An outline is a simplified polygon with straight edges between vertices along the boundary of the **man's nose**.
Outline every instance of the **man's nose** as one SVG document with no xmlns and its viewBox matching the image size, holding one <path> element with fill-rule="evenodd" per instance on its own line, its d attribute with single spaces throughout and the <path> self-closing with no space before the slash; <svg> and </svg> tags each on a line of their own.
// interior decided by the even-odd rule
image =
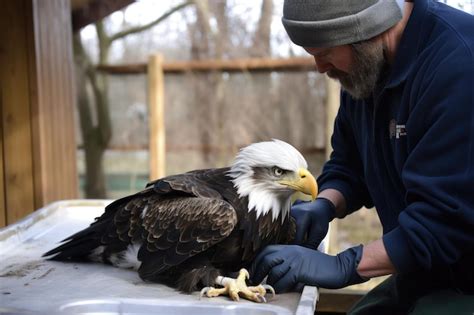
<svg viewBox="0 0 474 315">
<path fill-rule="evenodd" d="M 326 61 L 322 58 L 318 57 L 315 56 L 314 58 L 316 65 L 316 70 L 320 73 L 325 73 L 333 68 L 332 64 Z"/>
</svg>

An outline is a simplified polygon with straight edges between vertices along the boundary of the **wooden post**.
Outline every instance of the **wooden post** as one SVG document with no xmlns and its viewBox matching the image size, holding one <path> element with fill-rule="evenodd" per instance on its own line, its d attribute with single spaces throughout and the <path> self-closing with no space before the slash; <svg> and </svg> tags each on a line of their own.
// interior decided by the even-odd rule
<svg viewBox="0 0 474 315">
<path fill-rule="evenodd" d="M 31 11 L 31 3 L 27 1 L 9 1 L 1 2 L 0 9 L 0 55 L 0 82 L 2 93 L 2 120 L 0 124 L 2 129 L 3 158 L 4 176 L 4 187 L 6 191 L 6 224 L 12 223 L 30 213 L 34 210 L 33 161 L 33 155 L 31 139 L 32 132 L 30 123 L 31 111 L 30 84 L 28 61 L 28 35 L 30 25 L 24 15 Z"/>
<path fill-rule="evenodd" d="M 74 99 L 72 82 L 73 74 L 73 59 L 70 35 L 70 10 L 69 1 L 57 0 L 42 1 L 38 0 L 20 0 L 18 1 L 0 1 L 0 166 L 0 226 L 13 223 L 42 206 L 55 200 L 75 198 L 77 194 L 77 180 L 73 118 Z"/>
<path fill-rule="evenodd" d="M 0 125 L 0 227 L 2 227 L 6 225 L 6 202 L 5 197 L 4 176 L 4 171 L 3 167 L 4 163 L 3 158 L 3 135 L 2 128 Z M 2 118 L 2 99 L 1 88 L 0 90 L 0 122 L 3 121 Z"/>
<path fill-rule="evenodd" d="M 150 138 L 149 147 L 150 153 L 149 158 L 150 162 L 150 181 L 165 176 L 165 156 L 166 152 L 165 141 L 164 99 L 164 82 L 163 61 L 163 57 L 161 54 L 157 54 L 150 57 L 148 65 L 149 117 Z"/>
<path fill-rule="evenodd" d="M 326 159 L 329 159 L 330 154 L 332 151 L 331 141 L 331 137 L 333 133 L 334 122 L 339 108 L 340 102 L 340 84 L 326 76 L 327 87 L 326 122 Z M 337 226 L 338 220 L 333 220 L 330 225 L 329 233 L 329 245 L 328 252 L 332 254 L 337 254 L 338 252 L 337 236 L 338 224 Z"/>
<path fill-rule="evenodd" d="M 71 9 L 68 1 L 56 0 L 41 1 L 37 0 L 32 2 L 36 28 L 29 33 L 30 38 L 28 51 L 35 51 L 34 55 L 30 54 L 30 62 L 32 66 L 29 74 L 31 95 L 31 115 L 33 159 L 33 176 L 35 195 L 35 210 L 54 201 L 64 199 L 77 198 L 78 186 L 76 163 L 76 151 L 73 113 L 75 108 L 74 77 L 74 63 L 72 47 L 72 33 L 70 27 L 70 21 Z"/>
</svg>

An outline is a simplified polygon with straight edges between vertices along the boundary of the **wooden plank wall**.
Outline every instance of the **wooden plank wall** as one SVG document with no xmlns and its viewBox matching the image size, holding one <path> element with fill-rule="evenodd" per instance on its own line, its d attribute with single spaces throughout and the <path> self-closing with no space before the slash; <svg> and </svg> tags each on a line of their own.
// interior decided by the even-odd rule
<svg viewBox="0 0 474 315">
<path fill-rule="evenodd" d="M 75 99 L 73 85 L 73 72 L 72 32 L 70 6 L 69 1 L 59 0 L 33 0 L 33 8 L 35 25 L 33 34 L 35 46 L 35 63 L 31 70 L 31 76 L 36 77 L 34 89 L 37 93 L 32 111 L 34 164 L 35 196 L 35 207 L 38 208 L 55 200 L 73 198 L 77 197 L 76 145 L 74 136 L 74 128 L 73 109 Z"/>
<path fill-rule="evenodd" d="M 6 223 L 14 222 L 34 209 L 34 191 L 32 178 L 33 174 L 33 156 L 31 140 L 30 107 L 30 93 L 28 59 L 28 45 L 27 40 L 29 27 L 25 13 L 32 10 L 26 1 L 2 1 L 0 5 L 0 65 L 0 81 L 2 85 L 2 114 L 4 173 Z"/>
<path fill-rule="evenodd" d="M 6 209 L 5 199 L 4 180 L 4 173 L 3 168 L 4 170 L 3 164 L 4 166 L 3 157 L 3 134 L 2 129 L 3 123 L 2 115 L 2 111 L 0 110 L 0 122 L 2 121 L 2 126 L 0 126 L 0 227 L 5 226 L 6 224 Z M 2 106 L 2 99 L 1 90 L 0 88 L 0 108 L 1 110 Z"/>
<path fill-rule="evenodd" d="M 69 1 L 55 0 L 18 0 L 18 1 L 0 1 L 0 103 L 2 159 L 0 176 L 3 202 L 3 222 L 0 218 L 0 225 L 12 223 L 53 200 L 75 198 L 77 194 L 77 184 L 73 117 L 74 91 L 72 81 L 73 76 Z"/>
</svg>

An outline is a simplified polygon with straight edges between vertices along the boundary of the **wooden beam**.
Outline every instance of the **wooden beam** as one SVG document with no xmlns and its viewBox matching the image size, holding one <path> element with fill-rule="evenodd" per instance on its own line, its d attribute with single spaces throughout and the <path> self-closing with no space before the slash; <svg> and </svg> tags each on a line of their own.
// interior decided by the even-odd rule
<svg viewBox="0 0 474 315">
<path fill-rule="evenodd" d="M 77 196 L 77 181 L 73 110 L 74 99 L 72 82 L 73 76 L 69 1 L 57 0 L 20 0 L 16 1 L 0 1 L 0 102 L 1 106 L 0 177 L 0 204 L 6 213 L 6 224 L 11 224 L 49 202 L 61 199 L 69 199 Z"/>
<path fill-rule="evenodd" d="M 110 14 L 123 8 L 136 1 L 134 0 L 91 0 L 81 7 L 73 10 L 72 13 L 72 22 L 73 32 L 77 32 L 82 28 L 90 24 L 102 19 Z"/>
<path fill-rule="evenodd" d="M 138 64 L 118 65 L 98 65 L 97 68 L 98 70 L 108 74 L 119 75 L 141 74 L 146 74 L 147 72 L 148 64 L 144 63 L 136 63 Z"/>
<path fill-rule="evenodd" d="M 301 57 L 294 57 L 292 58 L 254 58 L 227 60 L 207 60 L 179 61 L 167 62 L 163 63 L 163 71 L 167 74 L 193 72 L 208 72 L 212 71 L 233 72 L 260 72 L 283 71 L 314 71 L 315 67 L 313 58 Z M 97 66 L 98 70 L 111 74 L 119 75 L 134 74 L 143 74 L 147 72 L 147 64 L 141 63 L 136 64 L 122 65 L 101 65 Z"/>
<path fill-rule="evenodd" d="M 0 85 L 2 101 L 3 151 L 4 183 L 6 198 L 7 224 L 12 223 L 30 213 L 34 210 L 33 161 L 33 155 L 31 139 L 32 132 L 30 123 L 31 113 L 29 69 L 29 55 L 28 32 L 32 22 L 30 18 L 31 14 L 31 1 L 23 0 L 19 1 L 1 1 L 0 8 L 0 66 Z"/>
<path fill-rule="evenodd" d="M 0 228 L 6 226 L 6 206 L 4 180 L 4 170 L 3 147 L 3 125 L 4 124 L 0 125 Z M 2 107 L 3 109 L 2 100 L 2 92 L 0 88 L 0 121 L 3 121 L 2 116 Z"/>
<path fill-rule="evenodd" d="M 73 63 L 72 42 L 70 26 L 70 9 L 68 1 L 58 0 L 51 0 L 45 1 L 33 0 L 33 8 L 35 15 L 35 28 L 30 33 L 32 45 L 29 50 L 31 52 L 30 71 L 31 108 L 32 114 L 31 120 L 34 158 L 33 163 L 34 169 L 35 209 L 57 200 L 76 198 L 78 189 L 76 163 L 76 151 L 73 114 L 75 100 L 73 78 L 74 74 Z"/>
<path fill-rule="evenodd" d="M 249 144 L 239 144 L 231 146 L 204 145 L 190 145 L 172 144 L 166 143 L 166 152 L 181 152 L 188 151 L 213 152 L 217 152 L 236 153 L 236 149 L 244 147 Z M 128 152 L 133 151 L 145 151 L 149 149 L 149 145 L 139 145 L 130 144 L 126 145 L 110 145 L 107 150 L 116 151 Z M 308 154 L 324 154 L 327 150 L 323 147 L 304 147 L 302 148 L 297 148 L 303 155 Z M 80 150 L 84 149 L 83 145 L 79 145 L 76 149 Z"/>
<path fill-rule="evenodd" d="M 149 158 L 150 162 L 150 179 L 153 180 L 165 176 L 165 171 L 166 167 L 165 160 L 166 156 L 165 137 L 164 101 L 164 84 L 163 61 L 163 55 L 157 54 L 150 57 L 148 67 L 149 71 L 148 76 L 148 88 L 149 94 L 148 98 L 149 106 L 149 114 L 150 142 L 149 146 L 150 150 L 150 154 Z"/>
</svg>

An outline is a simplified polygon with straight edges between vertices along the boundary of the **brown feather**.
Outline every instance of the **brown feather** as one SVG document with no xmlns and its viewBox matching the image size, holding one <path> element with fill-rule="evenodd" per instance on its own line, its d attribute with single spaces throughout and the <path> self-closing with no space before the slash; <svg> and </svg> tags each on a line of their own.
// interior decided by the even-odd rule
<svg viewBox="0 0 474 315">
<path fill-rule="evenodd" d="M 140 244 L 138 258 L 141 263 L 139 274 L 144 280 L 159 281 L 175 286 L 184 291 L 195 290 L 197 286 L 212 285 L 216 276 L 232 272 L 249 265 L 260 249 L 267 245 L 277 243 L 289 243 L 294 236 L 295 225 L 293 220 L 272 220 L 271 213 L 257 218 L 255 211 L 247 211 L 248 199 L 239 197 L 235 188 L 227 175 L 229 168 L 201 170 L 168 177 L 149 183 L 145 190 L 115 201 L 106 208 L 105 213 L 86 229 L 68 238 L 66 243 L 47 253 L 57 260 L 82 260 L 101 245 L 105 248 L 102 257 L 104 262 L 113 262 L 112 257 L 119 254 L 132 244 Z"/>
</svg>

